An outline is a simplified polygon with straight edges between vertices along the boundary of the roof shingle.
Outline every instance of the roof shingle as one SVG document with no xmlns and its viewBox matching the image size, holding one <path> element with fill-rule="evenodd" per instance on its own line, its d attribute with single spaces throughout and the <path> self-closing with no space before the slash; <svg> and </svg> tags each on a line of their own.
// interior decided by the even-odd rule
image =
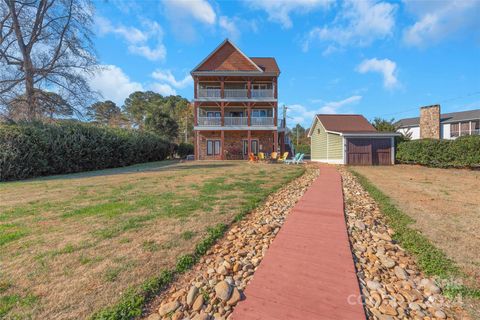
<svg viewBox="0 0 480 320">
<path fill-rule="evenodd" d="M 377 132 L 375 128 L 370 124 L 366 118 L 361 115 L 349 114 L 339 115 L 341 114 L 318 114 L 317 117 L 320 121 L 326 130 L 331 131 L 342 133 L 360 133 Z"/>
</svg>

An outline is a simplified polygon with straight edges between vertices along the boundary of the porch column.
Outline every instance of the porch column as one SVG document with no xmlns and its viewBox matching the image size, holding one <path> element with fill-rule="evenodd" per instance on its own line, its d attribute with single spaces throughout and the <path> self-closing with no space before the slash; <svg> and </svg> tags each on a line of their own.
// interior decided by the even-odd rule
<svg viewBox="0 0 480 320">
<path fill-rule="evenodd" d="M 277 99 L 278 93 L 277 82 L 277 78 L 275 78 L 277 77 L 273 78 L 274 94 L 274 98 Z"/>
<path fill-rule="evenodd" d="M 197 99 L 198 83 L 198 77 L 194 77 L 194 98 Z"/>
<path fill-rule="evenodd" d="M 224 116 L 224 102 L 221 102 L 220 109 L 221 107 L 221 126 L 223 127 L 225 125 Z"/>
<path fill-rule="evenodd" d="M 250 126 L 251 126 L 251 107 L 250 103 L 248 103 L 247 108 L 247 125 Z"/>
<path fill-rule="evenodd" d="M 274 106 L 273 109 L 274 122 L 274 126 L 277 126 L 277 121 L 278 117 L 277 112 L 277 106 Z"/>
<path fill-rule="evenodd" d="M 250 98 L 251 98 L 251 81 L 252 80 L 248 79 L 247 84 L 247 97 Z"/>
<path fill-rule="evenodd" d="M 285 132 L 282 132 L 280 135 L 280 145 L 281 153 L 284 153 L 286 151 L 285 148 Z"/>
<path fill-rule="evenodd" d="M 198 102 L 194 102 L 194 126 L 198 126 Z"/>
<path fill-rule="evenodd" d="M 277 152 L 278 148 L 278 132 L 276 129 L 274 132 L 274 150 L 272 151 Z"/>
<path fill-rule="evenodd" d="M 199 139 L 200 141 L 200 135 L 198 131 L 195 131 L 195 156 L 196 160 L 200 160 L 200 144 Z"/>
<path fill-rule="evenodd" d="M 247 132 L 247 160 L 249 156 L 249 155 L 251 152 L 251 132 L 249 129 Z"/>
<path fill-rule="evenodd" d="M 221 80 L 221 98 L 224 99 L 224 77 L 222 77 Z"/>
<path fill-rule="evenodd" d="M 221 130 L 221 144 L 220 142 L 221 146 L 221 160 L 225 160 L 224 145 L 224 130 Z"/>
</svg>

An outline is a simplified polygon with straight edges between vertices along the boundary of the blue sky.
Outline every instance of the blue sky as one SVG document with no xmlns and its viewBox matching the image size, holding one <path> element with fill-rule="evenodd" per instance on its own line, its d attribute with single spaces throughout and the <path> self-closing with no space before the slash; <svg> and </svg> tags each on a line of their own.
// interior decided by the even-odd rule
<svg viewBox="0 0 480 320">
<path fill-rule="evenodd" d="M 121 105 L 128 94 L 136 90 L 153 90 L 164 95 L 179 94 L 189 99 L 193 98 L 193 85 L 189 72 L 227 36 L 248 56 L 274 56 L 282 72 L 279 79 L 279 104 L 287 104 L 290 126 L 298 122 L 305 126 L 310 125 L 314 113 L 360 113 L 371 119 L 376 116 L 398 119 L 418 115 L 419 106 L 440 103 L 443 113 L 480 108 L 480 1 L 394 1 L 275 0 L 215 1 L 211 0 L 125 1 L 95 1 L 95 43 L 100 62 L 105 67 L 91 81 L 92 86 L 101 92 L 105 99 L 110 99 Z"/>
</svg>

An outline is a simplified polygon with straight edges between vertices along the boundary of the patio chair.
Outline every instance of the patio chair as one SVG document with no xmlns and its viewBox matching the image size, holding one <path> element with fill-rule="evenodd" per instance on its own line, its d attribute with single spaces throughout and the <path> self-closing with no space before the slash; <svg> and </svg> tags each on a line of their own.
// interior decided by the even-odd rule
<svg viewBox="0 0 480 320">
<path fill-rule="evenodd" d="M 249 156 L 249 162 L 257 162 L 258 160 L 258 158 L 252 153 L 250 153 Z"/>
<path fill-rule="evenodd" d="M 282 156 L 280 157 L 279 157 L 278 161 L 283 162 L 285 162 L 287 160 L 289 153 L 290 152 L 284 152 Z"/>
<path fill-rule="evenodd" d="M 298 159 L 301 154 L 302 153 L 298 153 L 293 157 L 291 157 L 293 158 L 289 160 L 285 160 L 285 164 L 292 164 L 292 163 L 294 164 Z"/>
<path fill-rule="evenodd" d="M 270 161 L 272 162 L 276 162 L 278 159 L 278 153 L 276 152 L 272 152 L 270 157 Z"/>
<path fill-rule="evenodd" d="M 296 164 L 302 164 L 304 163 L 303 159 L 305 155 L 304 153 L 301 153 L 299 157 L 296 162 L 293 163 Z"/>
<path fill-rule="evenodd" d="M 265 155 L 263 152 L 259 152 L 258 155 L 258 160 L 262 161 L 266 160 Z"/>
</svg>

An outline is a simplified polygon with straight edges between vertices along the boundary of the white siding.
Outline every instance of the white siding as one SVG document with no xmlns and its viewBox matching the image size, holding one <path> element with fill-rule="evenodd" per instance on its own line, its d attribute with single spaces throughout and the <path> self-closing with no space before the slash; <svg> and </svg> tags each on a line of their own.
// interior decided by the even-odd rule
<svg viewBox="0 0 480 320">
<path fill-rule="evenodd" d="M 417 127 L 401 128 L 396 131 L 404 135 L 411 134 L 411 139 L 413 140 L 420 139 L 420 130 L 419 126 L 415 126 Z"/>
<path fill-rule="evenodd" d="M 448 123 L 446 124 L 442 124 L 441 127 L 441 138 L 444 139 L 453 139 L 450 135 L 450 124 Z"/>
</svg>

